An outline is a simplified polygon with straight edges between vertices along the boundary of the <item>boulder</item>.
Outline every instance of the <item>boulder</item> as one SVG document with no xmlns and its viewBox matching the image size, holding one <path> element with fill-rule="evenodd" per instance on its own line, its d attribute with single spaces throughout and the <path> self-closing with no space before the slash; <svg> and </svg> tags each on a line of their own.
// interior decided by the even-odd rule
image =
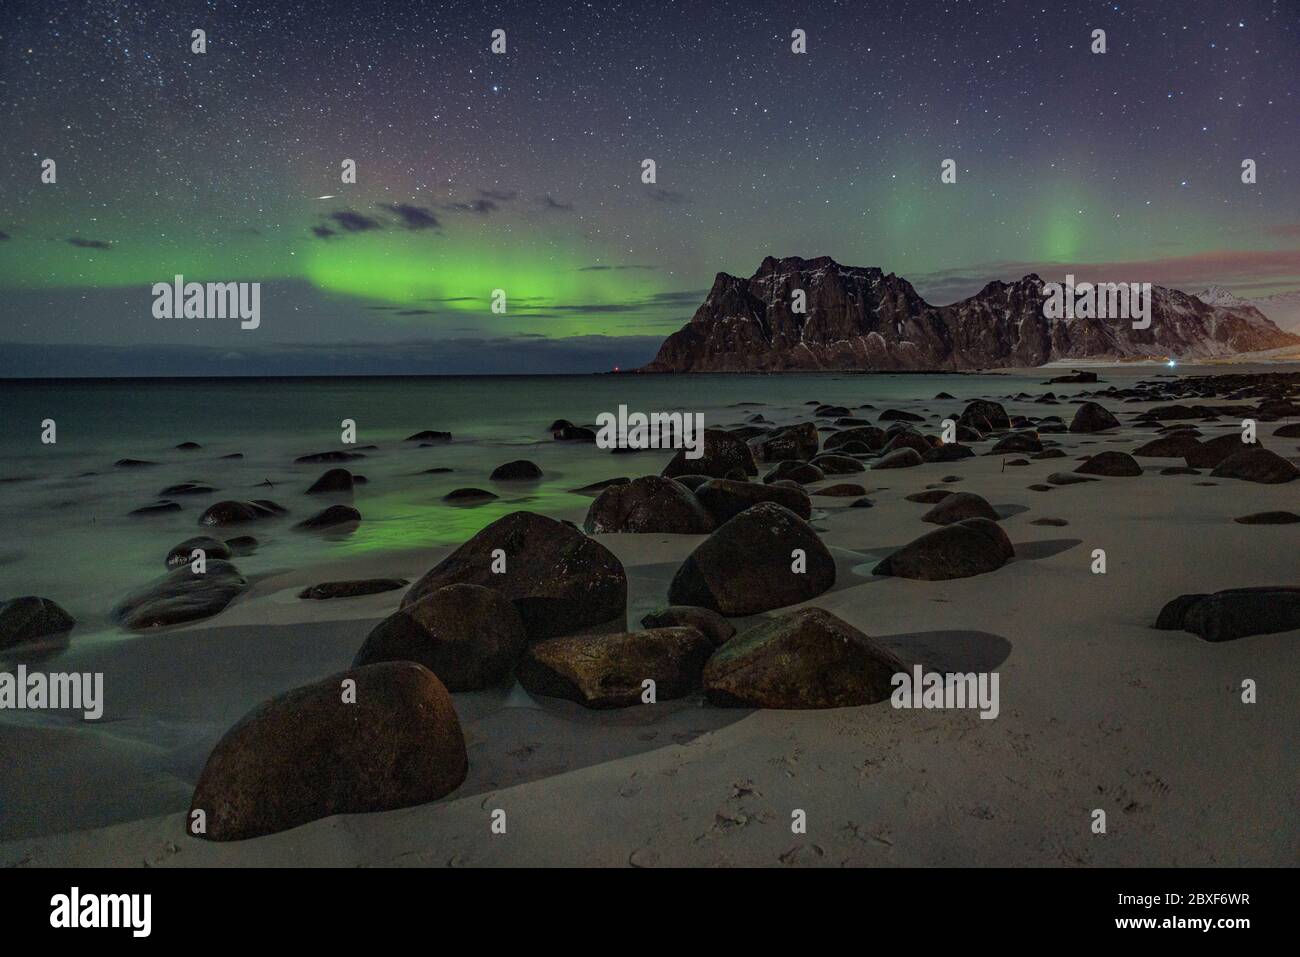
<svg viewBox="0 0 1300 957">
<path fill-rule="evenodd" d="M 888 469 L 913 467 L 923 464 L 923 459 L 917 451 L 911 448 L 898 448 L 873 463 L 872 469 Z"/>
<path fill-rule="evenodd" d="M 648 629 L 679 627 L 693 627 L 705 635 L 715 647 L 723 644 L 735 635 L 736 629 L 726 618 L 711 609 L 695 606 L 671 605 L 646 614 L 641 620 L 642 627 Z"/>
<path fill-rule="evenodd" d="M 336 504 L 328 507 L 296 524 L 295 528 L 302 530 L 318 530 L 329 529 L 361 522 L 361 514 L 357 509 L 351 506 Z"/>
<path fill-rule="evenodd" d="M 486 490 L 474 487 L 466 487 L 456 489 L 442 496 L 442 500 L 453 504 L 468 505 L 480 504 L 499 498 L 496 494 Z"/>
<path fill-rule="evenodd" d="M 468 583 L 496 589 L 514 602 L 532 641 L 561 635 L 616 619 L 623 620 L 626 614 L 627 580 L 623 566 L 608 549 L 573 526 L 530 512 L 517 510 L 488 525 L 417 581 L 402 599 L 403 609 L 447 584 Z M 499 549 L 505 563 L 505 571 L 498 574 L 493 569 Z"/>
<path fill-rule="evenodd" d="M 1001 567 L 1014 556 L 1014 549 L 1006 534 L 997 523 L 986 518 L 971 518 L 941 527 L 924 535 L 899 549 L 874 567 L 873 574 L 932 581 L 962 578 L 991 572 Z"/>
<path fill-rule="evenodd" d="M 923 456 L 923 460 L 928 463 L 934 463 L 951 462 L 974 456 L 974 452 L 969 446 L 955 443 L 944 443 L 929 449 Z"/>
<path fill-rule="evenodd" d="M 490 481 L 527 481 L 538 480 L 543 477 L 543 472 L 537 465 L 527 460 L 515 460 L 498 466 L 491 474 Z"/>
<path fill-rule="evenodd" d="M 240 840 L 283 831 L 330 815 L 388 810 L 431 802 L 455 790 L 464 781 L 469 765 L 460 724 L 447 689 L 428 669 L 410 662 L 389 662 L 343 672 L 285 693 L 253 709 L 222 737 L 208 758 L 195 787 L 187 822 L 193 821 L 193 810 L 205 812 L 206 832 L 195 836 L 217 841 Z M 345 682 L 356 684 L 345 693 Z"/>
<path fill-rule="evenodd" d="M 769 435 L 751 440 L 750 446 L 756 458 L 763 461 L 772 462 L 790 459 L 809 460 L 819 452 L 820 440 L 815 423 L 803 423 L 781 429 Z"/>
<path fill-rule="evenodd" d="M 866 467 L 859 461 L 847 455 L 825 454 L 820 454 L 813 459 L 810 464 L 818 468 L 826 475 L 852 474 L 865 471 Z"/>
<path fill-rule="evenodd" d="M 679 450 L 661 473 L 665 477 L 671 478 L 681 475 L 700 474 L 722 479 L 733 469 L 740 468 L 748 475 L 757 475 L 758 471 L 749 447 L 744 441 L 723 430 L 705 429 L 703 455 L 697 459 L 686 458 L 687 449 Z"/>
<path fill-rule="evenodd" d="M 563 698 L 593 709 L 619 708 L 643 704 L 644 682 L 648 679 L 655 682 L 655 701 L 677 699 L 700 688 L 703 668 L 714 648 L 713 642 L 694 627 L 668 627 L 613 635 L 587 635 L 552 638 L 530 646 L 519 663 L 517 675 L 521 685 L 532 695 Z"/>
<path fill-rule="evenodd" d="M 1257 587 L 1230 589 L 1210 594 L 1195 594 L 1183 595 L 1167 603 L 1160 612 L 1154 627 L 1165 630 L 1182 630 L 1189 631 L 1208 641 L 1216 642 L 1233 640 L 1241 637 L 1300 629 L 1300 586 L 1263 586 Z"/>
<path fill-rule="evenodd" d="M 1131 453 L 1135 456 L 1162 458 L 1183 458 L 1191 451 L 1200 447 L 1201 443 L 1194 434 L 1183 431 L 1176 431 L 1158 437 L 1138 447 Z"/>
<path fill-rule="evenodd" d="M 825 447 L 826 451 L 841 449 L 853 443 L 860 443 L 872 451 L 880 449 L 885 441 L 885 433 L 883 429 L 873 426 L 846 429 L 835 433 L 826 438 Z"/>
<path fill-rule="evenodd" d="M 404 441 L 433 442 L 450 442 L 452 439 L 452 434 L 446 431 L 428 430 L 423 430 L 407 437 Z"/>
<path fill-rule="evenodd" d="M 840 483 L 813 490 L 811 494 L 820 496 L 837 497 L 858 497 L 866 494 L 865 486 L 855 483 Z"/>
<path fill-rule="evenodd" d="M 1230 433 L 1205 441 L 1194 447 L 1189 447 L 1183 456 L 1188 467 L 1200 469 L 1216 467 L 1231 455 L 1240 450 L 1248 443 L 1242 443 L 1240 433 Z"/>
<path fill-rule="evenodd" d="M 1211 472 L 1211 477 L 1228 478 L 1264 484 L 1281 484 L 1300 478 L 1300 469 L 1283 457 L 1258 445 L 1248 445 L 1237 450 L 1217 465 Z"/>
<path fill-rule="evenodd" d="M 1133 477 L 1142 475 L 1142 468 L 1130 454 L 1113 450 L 1107 450 L 1092 456 L 1074 470 L 1077 474 L 1122 477 Z"/>
<path fill-rule="evenodd" d="M 994 522 L 999 519 L 998 514 L 986 500 L 977 494 L 966 492 L 956 492 L 946 496 L 922 516 L 922 521 L 940 525 L 946 525 L 972 518 L 984 518 Z"/>
<path fill-rule="evenodd" d="M 499 591 L 477 585 L 455 584 L 435 590 L 384 619 L 371 631 L 354 658 L 353 668 L 385 661 L 414 661 L 428 668 L 453 692 L 479 690 L 499 686 L 508 678 L 528 643 L 524 623 L 512 601 Z"/>
<path fill-rule="evenodd" d="M 195 574 L 188 565 L 183 565 L 129 594 L 112 609 L 110 617 L 124 628 L 136 630 L 167 626 L 211 617 L 219 613 L 248 586 L 236 567 L 224 560 L 207 560 L 205 574 Z"/>
<path fill-rule="evenodd" d="M 715 529 L 714 519 L 692 492 L 675 480 L 652 475 L 637 478 L 628 483 L 610 486 L 601 492 L 589 508 L 584 523 L 584 529 L 588 534 L 630 533 L 705 534 Z"/>
<path fill-rule="evenodd" d="M 169 570 L 182 566 L 190 565 L 194 559 L 193 555 L 194 549 L 202 549 L 205 562 L 213 559 L 226 560 L 232 557 L 231 547 L 226 542 L 207 536 L 197 536 L 188 539 L 172 547 L 165 559 L 165 566 Z"/>
<path fill-rule="evenodd" d="M 671 604 L 702 606 L 729 616 L 753 614 L 805 601 L 822 593 L 834 584 L 836 573 L 834 560 L 814 529 L 790 510 L 774 503 L 759 503 L 726 522 L 696 548 L 676 572 L 667 594 Z M 806 567 L 795 572 L 795 549 L 802 550 Z"/>
<path fill-rule="evenodd" d="M 313 494 L 352 493 L 354 484 L 352 472 L 343 468 L 335 468 L 327 471 L 318 478 L 307 490 L 307 494 Z"/>
<path fill-rule="evenodd" d="M 1069 432 L 1087 434 L 1120 428 L 1120 421 L 1103 406 L 1095 402 L 1088 401 L 1079 406 L 1069 427 Z"/>
<path fill-rule="evenodd" d="M 717 706 L 780 709 L 807 709 L 849 707 L 871 704 L 890 698 L 894 674 L 907 672 L 907 665 L 893 652 L 825 609 L 810 607 L 783 614 L 738 635 L 717 650 L 705 666 L 703 680 L 707 700 Z"/>
<path fill-rule="evenodd" d="M 808 493 L 797 485 L 793 486 L 779 483 L 763 484 L 711 478 L 696 488 L 695 495 L 699 502 L 709 513 L 717 524 L 722 524 L 754 505 L 764 502 L 773 502 L 783 506 L 805 520 L 811 518 L 811 502 Z"/>
<path fill-rule="evenodd" d="M 1234 521 L 1241 524 L 1262 525 L 1295 524 L 1300 522 L 1300 515 L 1289 511 L 1276 510 L 1254 513 L 1234 519 Z"/>
<path fill-rule="evenodd" d="M 35 596 L 24 596 L 0 602 L 0 650 L 42 638 L 67 632 L 76 624 L 75 619 L 57 604 L 49 599 Z"/>
<path fill-rule="evenodd" d="M 803 485 L 819 482 L 825 480 L 825 474 L 817 467 L 805 462 L 794 460 L 783 460 L 763 478 L 764 484 L 770 484 L 777 481 L 786 480 Z"/>
<path fill-rule="evenodd" d="M 1037 432 L 1033 431 L 1022 431 L 1011 433 L 1002 437 L 992 448 L 988 454 L 992 455 L 1039 452 L 1043 450 L 1042 442 Z"/>
<path fill-rule="evenodd" d="M 410 584 L 406 579 L 378 578 L 374 579 L 331 581 L 317 584 L 300 591 L 298 595 L 299 599 L 316 600 L 324 600 L 362 596 L 395 590 Z"/>
<path fill-rule="evenodd" d="M 974 400 L 967 404 L 958 421 L 985 433 L 992 430 L 1005 430 L 1010 428 L 1010 420 L 1003 406 L 999 403 L 988 400 Z"/>
<path fill-rule="evenodd" d="M 243 524 L 275 517 L 285 513 L 284 509 L 264 500 L 255 501 L 224 501 L 213 504 L 201 514 L 198 523 L 203 526 L 220 527 Z"/>
</svg>

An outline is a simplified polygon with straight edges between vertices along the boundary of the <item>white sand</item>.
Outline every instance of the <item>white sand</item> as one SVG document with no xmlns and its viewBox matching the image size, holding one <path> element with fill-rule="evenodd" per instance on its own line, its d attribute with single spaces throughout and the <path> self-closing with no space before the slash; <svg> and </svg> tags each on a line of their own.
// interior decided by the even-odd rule
<svg viewBox="0 0 1300 957">
<path fill-rule="evenodd" d="M 848 509 L 849 499 L 814 498 L 814 522 L 840 562 L 837 586 L 812 602 L 942 670 L 998 670 L 1002 714 L 894 710 L 889 704 L 809 713 L 712 709 L 696 698 L 615 712 L 589 712 L 561 700 L 530 701 L 521 689 L 455 695 L 469 745 L 471 774 L 460 790 L 438 803 L 394 812 L 336 817 L 252 841 L 218 844 L 185 836 L 183 813 L 206 753 L 229 725 L 260 700 L 345 667 L 373 622 L 396 607 L 402 591 L 319 603 L 293 597 L 306 584 L 340 577 L 419 576 L 448 550 L 365 555 L 338 566 L 264 577 L 224 613 L 204 623 L 123 641 L 93 643 L 59 667 L 106 671 L 108 710 L 98 725 L 10 722 L 0 734 L 2 865 L 858 865 L 1294 865 L 1300 845 L 1299 631 L 1217 643 L 1150 627 L 1163 603 L 1185 592 L 1300 582 L 1300 526 L 1240 526 L 1233 517 L 1270 509 L 1300 510 L 1300 481 L 1277 487 L 1156 472 L 1181 460 L 1141 459 L 1146 474 L 1035 493 L 1025 486 L 1075 466 L 1074 456 L 1111 448 L 1131 451 L 1154 432 L 1124 428 L 1118 437 L 1056 435 L 1069 457 L 1003 469 L 1001 456 L 831 478 L 864 483 L 877 507 Z M 918 519 L 929 508 L 903 499 L 948 474 L 963 478 L 946 488 L 980 493 L 1001 510 L 1018 559 L 995 573 L 947 583 L 871 578 L 868 568 L 888 551 L 931 529 Z M 628 569 L 630 627 L 663 599 L 670 576 L 699 536 L 603 536 Z M 667 455 L 645 455 L 611 465 L 610 475 L 656 470 Z M 1010 411 L 1070 418 L 1075 407 L 1006 403 Z M 1295 461 L 1297 441 L 1269 438 L 1276 424 L 1261 424 L 1263 442 Z M 1258 681 L 1258 704 L 1240 703 L 1240 683 Z M 1108 574 L 1090 573 L 1094 548 L 1106 549 Z M 507 814 L 507 834 L 489 832 L 491 811 Z M 1107 813 L 1107 834 L 1089 830 L 1095 807 Z M 807 813 L 807 834 L 790 832 L 795 808 Z M 1147 406 L 1107 402 L 1122 419 Z M 1064 518 L 1065 528 L 1030 525 L 1043 516 Z M 1098 386 L 1042 386 L 1071 394 Z"/>
</svg>

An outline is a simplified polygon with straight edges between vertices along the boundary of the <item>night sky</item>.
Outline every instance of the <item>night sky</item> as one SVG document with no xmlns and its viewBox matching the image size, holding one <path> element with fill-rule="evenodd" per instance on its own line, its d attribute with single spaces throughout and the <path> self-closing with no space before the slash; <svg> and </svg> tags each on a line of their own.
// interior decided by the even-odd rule
<svg viewBox="0 0 1300 957">
<path fill-rule="evenodd" d="M 857 0 L 850 2 L 399 3 L 395 2 L 4 2 L 0 14 L 0 374 L 588 371 L 641 363 L 695 310 L 718 271 L 750 275 L 765 255 L 823 256 L 903 274 L 936 305 L 970 295 L 990 279 L 1065 272 L 1197 289 L 1216 282 L 1246 296 L 1300 287 L 1300 0 L 1150 0 L 1138 3 Z M 262 281 L 262 327 L 242 332 L 235 321 L 155 320 L 150 287 L 179 273 L 191 281 Z M 57 161 L 57 184 L 40 183 L 43 158 Z M 940 163 L 957 160 L 957 184 L 940 183 Z M 508 294 L 505 316 L 487 308 L 494 288 Z M 1240 182 L 1244 158 L 1258 162 L 1258 183 Z M 1108 53 L 1090 53 L 1092 30 L 1105 29 Z M 340 182 L 342 160 L 356 160 L 357 184 Z M 807 54 L 791 52 L 793 29 L 807 31 Z M 207 31 L 207 53 L 191 53 L 193 29 Z M 505 29 L 507 53 L 491 53 L 491 32 Z M 644 158 L 656 161 L 657 184 L 640 181 Z"/>
</svg>

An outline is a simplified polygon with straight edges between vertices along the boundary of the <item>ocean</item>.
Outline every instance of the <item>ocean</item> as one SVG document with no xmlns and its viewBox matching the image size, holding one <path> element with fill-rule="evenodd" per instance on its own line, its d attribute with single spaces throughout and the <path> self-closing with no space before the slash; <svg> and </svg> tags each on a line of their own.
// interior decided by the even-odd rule
<svg viewBox="0 0 1300 957">
<path fill-rule="evenodd" d="M 107 613 L 123 595 L 165 572 L 164 559 L 172 545 L 208 531 L 196 524 L 203 509 L 218 500 L 267 498 L 290 509 L 287 518 L 217 531 L 220 537 L 249 534 L 260 540 L 256 551 L 235 561 L 247 577 L 312 565 L 376 550 L 458 544 L 502 515 L 521 508 L 550 513 L 586 506 L 590 499 L 571 490 L 613 476 L 658 473 L 672 453 L 658 450 L 618 456 L 590 444 L 554 441 L 546 428 L 558 417 L 590 425 L 602 411 L 679 411 L 703 414 L 706 427 L 738 425 L 758 411 L 779 424 L 807 417 L 810 401 L 856 406 L 899 407 L 947 414 L 961 410 L 961 401 L 933 401 L 941 391 L 958 398 L 1042 390 L 1045 372 L 1030 376 L 881 374 L 643 376 L 624 374 L 587 376 L 149 380 L 8 380 L 0 383 L 3 428 L 0 437 L 0 598 L 34 594 L 54 599 L 86 627 L 110 630 Z M 356 421 L 356 444 L 365 457 L 343 465 L 368 479 L 351 500 L 364 519 L 350 536 L 297 532 L 292 525 L 333 501 L 304 492 L 331 464 L 295 464 L 300 455 L 341 448 L 341 422 Z M 212 485 L 214 494 L 173 498 L 183 510 L 146 517 L 127 514 L 160 499 L 159 490 L 184 481 Z M 498 485 L 487 478 L 495 466 L 518 458 L 533 460 L 545 473 L 537 483 Z M 441 501 L 446 492 L 465 486 L 488 488 L 501 497 L 482 506 L 459 507 Z M 403 439 L 426 428 L 453 433 L 453 442 L 425 447 Z M 57 442 L 41 444 L 42 422 L 54 419 Z M 130 469 L 113 465 L 127 458 L 157 463 Z M 178 450 L 182 442 L 198 442 L 198 450 Z"/>
</svg>

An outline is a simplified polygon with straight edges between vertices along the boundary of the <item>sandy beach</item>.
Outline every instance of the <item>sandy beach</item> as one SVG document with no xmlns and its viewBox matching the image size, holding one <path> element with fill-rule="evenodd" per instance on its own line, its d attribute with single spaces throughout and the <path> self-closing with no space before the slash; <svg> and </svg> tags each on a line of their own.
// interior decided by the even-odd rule
<svg viewBox="0 0 1300 957">
<path fill-rule="evenodd" d="M 1096 434 L 1043 433 L 1062 458 L 986 454 L 993 441 L 975 442 L 975 457 L 898 469 L 870 469 L 809 484 L 813 525 L 835 560 L 835 585 L 805 604 L 825 609 L 908 660 L 945 672 L 998 672 L 1001 713 L 985 721 L 974 711 L 902 710 L 885 701 L 865 706 L 803 711 L 714 707 L 698 691 L 678 700 L 614 710 L 588 710 L 571 701 L 529 695 L 519 684 L 452 694 L 470 761 L 465 783 L 441 800 L 400 810 L 331 816 L 279 833 L 231 843 L 196 839 L 186 834 L 186 809 L 207 755 L 226 730 L 260 701 L 345 669 L 372 628 L 397 609 L 405 589 L 320 602 L 297 598 L 303 588 L 325 581 L 395 577 L 415 582 L 455 547 L 363 550 L 306 567 L 249 576 L 249 586 L 220 615 L 125 637 L 7 656 L 54 669 L 105 673 L 104 718 L 8 713 L 0 739 L 0 862 L 5 866 L 515 866 L 1294 865 L 1300 843 L 1296 630 L 1209 643 L 1186 631 L 1152 628 L 1163 606 L 1181 594 L 1300 583 L 1300 525 L 1241 524 L 1233 520 L 1257 512 L 1298 510 L 1300 483 L 1262 484 L 1200 474 L 1159 474 L 1182 460 L 1141 457 L 1142 474 L 1060 486 L 1043 483 L 1090 453 L 1133 450 L 1157 435 L 1135 419 L 1160 402 L 1126 402 L 1094 393 L 1154 377 L 1155 369 L 1099 369 L 1101 384 L 1039 386 L 1063 398 L 1058 406 L 983 392 L 890 405 L 925 417 L 916 429 L 929 434 L 973 397 L 1001 401 L 1011 415 L 1072 417 L 1083 391 L 1120 418 L 1121 427 Z M 906 497 L 933 488 L 976 493 L 992 505 L 1016 555 L 996 571 L 941 582 L 872 575 L 873 565 L 933 527 L 920 521 L 931 506 Z M 628 601 L 623 631 L 666 602 L 673 574 L 707 535 L 616 533 L 596 536 L 627 570 Z M 654 450 L 610 460 L 607 476 L 658 474 L 673 453 Z M 811 408 L 795 402 L 735 410 L 735 424 L 757 411 L 779 426 L 811 420 Z M 1293 463 L 1300 462 L 1300 440 L 1272 435 L 1295 418 L 1259 423 L 1259 442 Z M 845 481 L 862 484 L 873 508 L 817 491 Z M 582 525 L 587 507 L 576 499 L 544 513 Z M 1205 439 L 1241 431 L 1239 419 L 1196 424 Z M 791 608 L 731 619 L 739 632 Z M 1245 679 L 1258 683 L 1256 703 L 1240 699 Z M 1090 828 L 1096 808 L 1107 814 L 1104 835 Z M 1106 573 L 1092 572 L 1095 548 L 1106 553 Z M 505 811 L 505 833 L 492 833 L 493 811 Z M 791 832 L 796 810 L 806 813 L 806 833 Z"/>
</svg>

